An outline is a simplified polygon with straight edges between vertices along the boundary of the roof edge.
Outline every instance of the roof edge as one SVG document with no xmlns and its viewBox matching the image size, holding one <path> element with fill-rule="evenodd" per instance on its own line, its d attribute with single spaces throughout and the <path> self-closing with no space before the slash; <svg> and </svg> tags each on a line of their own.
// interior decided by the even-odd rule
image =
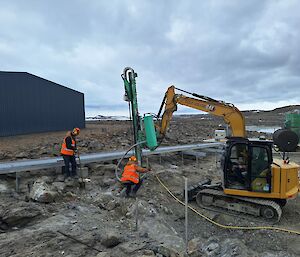
<svg viewBox="0 0 300 257">
<path fill-rule="evenodd" d="M 28 72 L 18 71 L 0 71 L 0 73 L 12 73 L 25 74 L 41 79 L 52 83 L 58 86 L 60 86 L 73 91 L 81 94 L 85 94 L 84 93 L 68 87 L 57 83 L 52 81 L 36 75 Z"/>
</svg>

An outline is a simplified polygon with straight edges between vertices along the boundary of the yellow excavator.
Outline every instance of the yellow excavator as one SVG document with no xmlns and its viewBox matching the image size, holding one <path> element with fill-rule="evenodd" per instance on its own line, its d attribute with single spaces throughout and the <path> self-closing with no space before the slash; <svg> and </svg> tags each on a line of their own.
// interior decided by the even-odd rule
<svg viewBox="0 0 300 257">
<path fill-rule="evenodd" d="M 299 140 L 296 134 L 290 131 L 284 130 L 279 131 L 274 141 L 262 140 L 251 140 L 246 137 L 245 121 L 243 115 L 234 105 L 203 96 L 170 86 L 166 92 L 158 113 L 155 125 L 159 140 L 162 141 L 166 134 L 167 129 L 178 104 L 209 113 L 218 116 L 222 117 L 229 126 L 231 133 L 227 138 L 221 160 L 222 172 L 222 182 L 212 184 L 210 180 L 200 184 L 192 190 L 195 193 L 191 196 L 196 199 L 197 204 L 205 208 L 221 211 L 236 213 L 241 213 L 258 217 L 262 217 L 273 224 L 279 221 L 282 213 L 282 208 L 286 203 L 288 199 L 292 199 L 297 197 L 299 190 L 299 165 L 290 161 L 285 156 L 281 159 L 273 159 L 272 150 L 275 143 L 281 151 L 288 152 L 297 146 Z M 192 97 L 175 93 L 175 89 L 187 94 L 191 94 Z"/>
</svg>

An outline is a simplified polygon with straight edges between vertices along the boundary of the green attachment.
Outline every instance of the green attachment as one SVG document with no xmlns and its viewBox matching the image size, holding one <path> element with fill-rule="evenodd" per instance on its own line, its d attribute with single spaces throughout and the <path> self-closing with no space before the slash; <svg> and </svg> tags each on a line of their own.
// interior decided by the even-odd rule
<svg viewBox="0 0 300 257">
<path fill-rule="evenodd" d="M 145 130 L 146 140 L 147 147 L 151 150 L 153 150 L 158 146 L 157 141 L 156 133 L 153 119 L 152 115 L 146 114 L 144 117 L 143 122 L 144 120 L 144 126 Z"/>
<path fill-rule="evenodd" d="M 134 139 L 134 144 L 137 144 L 135 148 L 135 155 L 137 158 L 139 164 L 141 164 L 142 160 L 142 154 L 141 145 L 139 144 L 141 141 L 139 137 L 140 132 L 138 131 L 141 131 L 140 120 L 138 109 L 137 95 L 136 88 L 136 80 L 137 74 L 132 68 L 128 67 L 126 67 L 123 72 L 122 77 L 124 83 L 125 93 L 130 103 L 131 112 L 133 129 Z"/>
<path fill-rule="evenodd" d="M 130 83 L 124 78 L 123 79 L 125 91 L 125 95 L 127 96 L 128 100 L 128 101 L 132 101 L 132 92 Z"/>
</svg>

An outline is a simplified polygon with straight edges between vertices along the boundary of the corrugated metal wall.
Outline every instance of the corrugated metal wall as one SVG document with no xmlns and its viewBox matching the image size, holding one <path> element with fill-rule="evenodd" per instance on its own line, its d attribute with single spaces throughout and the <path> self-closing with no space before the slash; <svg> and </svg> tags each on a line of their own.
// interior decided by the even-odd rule
<svg viewBox="0 0 300 257">
<path fill-rule="evenodd" d="M 0 72 L 0 136 L 7 136 L 40 132 L 67 130 L 77 127 L 84 128 L 85 124 L 84 99 L 84 94 L 28 73 L 24 72 Z"/>
</svg>

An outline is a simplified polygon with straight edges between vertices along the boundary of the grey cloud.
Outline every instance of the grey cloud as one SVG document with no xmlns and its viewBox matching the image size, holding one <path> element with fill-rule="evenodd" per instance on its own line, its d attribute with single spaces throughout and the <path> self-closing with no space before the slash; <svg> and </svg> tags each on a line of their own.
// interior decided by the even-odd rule
<svg viewBox="0 0 300 257">
<path fill-rule="evenodd" d="M 0 21 L 3 25 L 0 34 L 0 64 L 3 70 L 11 70 L 28 71 L 85 93 L 86 108 L 110 109 L 123 111 L 127 109 L 127 105 L 122 103 L 123 85 L 120 75 L 124 66 L 132 66 L 138 73 L 138 94 L 141 110 L 156 111 L 167 87 L 172 84 L 190 91 L 234 103 L 249 103 L 249 109 L 253 102 L 270 102 L 287 100 L 300 101 L 299 93 L 300 75 L 300 35 L 298 31 L 300 20 L 298 13 L 300 6 L 299 2 L 290 0 L 286 1 L 175 1 L 85 1 L 81 0 L 67 1 L 22 1 L 4 1 L 0 13 Z"/>
</svg>

